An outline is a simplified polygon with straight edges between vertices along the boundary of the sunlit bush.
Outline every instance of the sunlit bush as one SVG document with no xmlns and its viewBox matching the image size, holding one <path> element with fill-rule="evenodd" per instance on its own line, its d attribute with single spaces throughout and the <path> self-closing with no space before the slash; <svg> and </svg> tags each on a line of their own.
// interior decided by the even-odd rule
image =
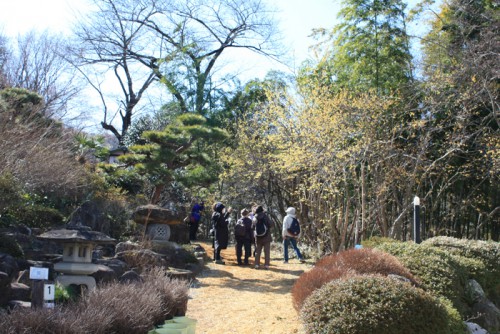
<svg viewBox="0 0 500 334">
<path fill-rule="evenodd" d="M 378 276 L 357 276 L 343 280 L 334 280 L 314 292 L 306 301 L 301 311 L 301 318 L 305 324 L 306 332 L 310 334 L 322 333 L 335 334 L 436 334 L 463 334 L 464 330 L 461 319 L 456 311 L 448 308 L 437 299 L 424 291 L 407 283 Z"/>
<path fill-rule="evenodd" d="M 424 245 L 431 245 L 445 250 L 453 255 L 458 255 L 466 258 L 470 261 L 462 261 L 469 271 L 472 278 L 479 282 L 489 297 L 500 304 L 500 242 L 460 239 L 449 237 L 436 237 L 427 240 L 422 243 Z M 477 264 L 478 260 L 482 264 Z"/>
<path fill-rule="evenodd" d="M 418 281 L 414 277 L 409 270 L 402 265 L 397 258 L 386 253 L 368 248 L 364 249 L 352 249 L 324 257 L 317 262 L 314 268 L 300 276 L 292 288 L 292 294 L 293 304 L 296 310 L 300 310 L 305 300 L 312 292 L 331 280 L 363 274 L 379 274 L 384 276 L 395 275 L 402 277 L 410 281 L 413 285 L 418 285 Z"/>
<path fill-rule="evenodd" d="M 468 276 L 467 268 L 454 258 L 450 253 L 432 246 L 409 242 L 405 243 L 385 243 L 377 246 L 377 248 L 397 257 L 406 268 L 421 281 L 421 287 L 435 296 L 441 296 L 449 299 L 458 310 L 462 313 L 467 307 L 464 302 L 464 296 L 465 286 Z"/>
</svg>

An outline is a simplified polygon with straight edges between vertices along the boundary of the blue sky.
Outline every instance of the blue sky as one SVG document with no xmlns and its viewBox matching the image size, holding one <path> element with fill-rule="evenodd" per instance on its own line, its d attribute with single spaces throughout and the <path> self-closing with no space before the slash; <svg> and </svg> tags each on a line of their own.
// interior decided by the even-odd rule
<svg viewBox="0 0 500 334">
<path fill-rule="evenodd" d="M 17 36 L 33 29 L 40 30 L 48 29 L 55 32 L 69 33 L 72 21 L 79 11 L 85 12 L 87 0 L 1 0 L 0 5 L 0 31 L 9 36 Z M 290 65 L 292 70 L 308 57 L 308 48 L 314 42 L 308 37 L 313 28 L 322 27 L 330 28 L 334 26 L 340 0 L 269 0 L 279 11 L 277 17 L 280 23 L 280 27 L 285 39 L 285 44 L 290 48 L 290 57 L 294 59 Z M 262 77 L 268 70 L 281 66 L 260 57 L 248 56 L 246 63 L 250 65 L 253 74 Z"/>
</svg>

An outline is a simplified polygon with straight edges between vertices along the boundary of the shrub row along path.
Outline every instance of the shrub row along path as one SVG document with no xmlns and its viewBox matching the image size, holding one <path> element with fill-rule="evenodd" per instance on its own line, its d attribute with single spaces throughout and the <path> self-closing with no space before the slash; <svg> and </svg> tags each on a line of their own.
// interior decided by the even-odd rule
<svg viewBox="0 0 500 334">
<path fill-rule="evenodd" d="M 237 266 L 234 247 L 230 247 L 221 253 L 226 265 L 219 265 L 212 262 L 207 263 L 203 271 L 192 284 L 186 317 L 197 319 L 196 334 L 257 333 L 278 334 L 305 333 L 292 303 L 291 289 L 294 283 L 299 276 L 310 267 L 307 263 L 301 265 L 296 258 L 292 258 L 287 265 L 282 262 L 282 254 L 271 251 L 271 265 L 269 269 L 254 269 L 253 265 L 248 266 Z M 210 242 L 198 242 L 206 250 L 208 257 L 213 258 L 213 250 Z M 249 262 L 253 264 L 253 256 Z"/>
</svg>

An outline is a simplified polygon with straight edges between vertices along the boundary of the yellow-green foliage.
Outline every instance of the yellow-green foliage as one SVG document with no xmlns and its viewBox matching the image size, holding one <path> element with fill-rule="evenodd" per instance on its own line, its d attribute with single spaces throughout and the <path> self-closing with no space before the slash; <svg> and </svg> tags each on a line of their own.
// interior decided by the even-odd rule
<svg viewBox="0 0 500 334">
<path fill-rule="evenodd" d="M 463 334 L 464 330 L 461 320 L 457 312 L 445 306 L 436 298 L 421 289 L 414 287 L 407 283 L 378 276 L 356 276 L 345 280 L 336 280 L 328 283 L 313 293 L 306 301 L 301 311 L 301 317 L 305 325 L 307 333 L 312 334 L 320 333 L 325 334 L 400 334 Z"/>
<path fill-rule="evenodd" d="M 374 248 L 378 245 L 384 243 L 399 242 L 396 240 L 391 238 L 385 237 L 374 236 L 366 240 L 363 240 L 361 244 L 365 247 L 370 248 Z"/>
<path fill-rule="evenodd" d="M 425 245 L 431 245 L 445 250 L 451 254 L 466 258 L 461 260 L 463 264 L 467 266 L 471 277 L 478 281 L 487 294 L 494 300 L 499 300 L 500 294 L 500 244 L 499 242 L 459 239 L 450 237 L 437 237 L 426 240 L 421 244 Z"/>
<path fill-rule="evenodd" d="M 395 256 L 408 268 L 413 275 L 420 279 L 423 288 L 435 296 L 448 298 L 460 312 L 464 312 L 466 308 L 464 302 L 465 286 L 468 275 L 467 269 L 449 253 L 436 247 L 408 242 L 403 243 L 385 243 L 377 246 L 377 248 Z"/>
</svg>

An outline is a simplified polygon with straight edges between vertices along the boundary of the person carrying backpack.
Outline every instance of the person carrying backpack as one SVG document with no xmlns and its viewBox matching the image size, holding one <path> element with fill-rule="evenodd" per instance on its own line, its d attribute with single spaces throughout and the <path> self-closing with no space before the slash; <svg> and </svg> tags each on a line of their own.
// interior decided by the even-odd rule
<svg viewBox="0 0 500 334">
<path fill-rule="evenodd" d="M 252 225 L 254 231 L 256 248 L 255 255 L 255 269 L 260 269 L 260 258 L 263 247 L 264 248 L 265 264 L 265 269 L 268 269 L 270 264 L 270 248 L 272 240 L 272 236 L 271 229 L 273 227 L 274 223 L 269 219 L 262 206 L 257 206 L 253 208 L 255 213 L 254 219 Z"/>
<path fill-rule="evenodd" d="M 305 262 L 299 249 L 297 246 L 297 240 L 300 235 L 300 226 L 299 222 L 296 217 L 296 211 L 294 207 L 289 207 L 286 211 L 286 215 L 283 221 L 283 227 L 282 231 L 284 252 L 284 263 L 288 263 L 289 258 L 288 255 L 288 248 L 289 244 L 291 244 L 296 253 L 298 258 L 301 263 Z"/>
<path fill-rule="evenodd" d="M 193 241 L 197 240 L 197 235 L 200 219 L 201 221 L 201 213 L 204 209 L 204 203 L 202 200 L 200 204 L 196 202 L 193 206 L 191 211 L 189 224 L 190 232 L 189 231 L 190 240 Z"/>
<path fill-rule="evenodd" d="M 237 261 L 238 265 L 248 265 L 251 252 L 251 245 L 253 240 L 252 221 L 248 216 L 249 212 L 246 208 L 241 211 L 241 218 L 237 222 L 234 228 L 234 232 L 236 241 L 236 253 Z M 244 262 L 242 262 L 242 248 L 244 248 Z"/>
</svg>

